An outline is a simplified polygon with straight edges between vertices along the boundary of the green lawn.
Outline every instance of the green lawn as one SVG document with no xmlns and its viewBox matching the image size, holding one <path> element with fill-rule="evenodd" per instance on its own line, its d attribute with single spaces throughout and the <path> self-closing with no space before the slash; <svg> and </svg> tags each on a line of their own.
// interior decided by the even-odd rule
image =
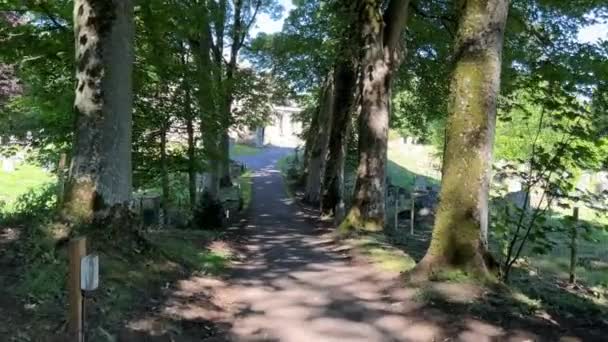
<svg viewBox="0 0 608 342">
<path fill-rule="evenodd" d="M 247 145 L 241 144 L 235 144 L 232 148 L 230 152 L 231 157 L 248 156 L 255 155 L 261 152 L 263 150 L 260 148 L 258 148 Z"/>
<path fill-rule="evenodd" d="M 15 171 L 8 173 L 0 170 L 0 202 L 6 203 L 7 209 L 10 210 L 19 196 L 31 190 L 50 182 L 53 182 L 55 178 L 53 174 L 47 172 L 38 166 L 30 164 L 22 164 L 17 167 Z"/>
</svg>

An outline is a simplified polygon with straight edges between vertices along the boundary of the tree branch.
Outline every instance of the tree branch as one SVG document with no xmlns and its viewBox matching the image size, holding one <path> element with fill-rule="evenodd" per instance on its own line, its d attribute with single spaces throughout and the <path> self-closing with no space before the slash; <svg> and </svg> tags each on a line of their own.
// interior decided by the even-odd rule
<svg viewBox="0 0 608 342">
<path fill-rule="evenodd" d="M 45 14 L 53 24 L 55 27 L 65 32 L 69 32 L 70 31 L 68 27 L 60 23 L 57 19 L 50 11 L 46 6 L 46 5 L 42 2 L 38 4 L 38 6 L 44 15 Z"/>
<path fill-rule="evenodd" d="M 409 0 L 391 0 L 384 14 L 384 21 L 385 25 L 384 32 L 384 45 L 389 51 L 391 55 L 394 53 L 398 46 L 402 31 L 405 26 L 407 20 Z"/>
<path fill-rule="evenodd" d="M 433 15 L 425 12 L 419 8 L 415 2 L 410 2 L 410 7 L 414 13 L 420 16 L 428 19 L 432 19 L 439 20 L 441 24 L 447 31 L 451 38 L 453 38 L 455 34 L 449 24 L 455 24 L 456 20 L 454 17 L 445 15 Z"/>
</svg>

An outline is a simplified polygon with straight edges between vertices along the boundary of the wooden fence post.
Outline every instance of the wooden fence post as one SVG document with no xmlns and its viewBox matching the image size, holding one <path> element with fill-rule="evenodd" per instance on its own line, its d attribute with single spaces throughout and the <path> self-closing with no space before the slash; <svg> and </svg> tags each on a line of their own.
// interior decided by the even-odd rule
<svg viewBox="0 0 608 342">
<path fill-rule="evenodd" d="M 69 281 L 68 285 L 69 295 L 69 337 L 71 342 L 84 342 L 83 338 L 84 334 L 83 329 L 83 313 L 81 283 L 81 260 L 86 254 L 86 237 L 79 237 L 71 240 L 69 244 Z"/>
<path fill-rule="evenodd" d="M 569 283 L 573 284 L 576 280 L 576 274 L 577 252 L 578 226 L 579 212 L 579 208 L 574 206 L 573 211 L 573 222 L 571 226 L 571 243 L 570 247 L 571 251 L 570 260 L 570 266 Z"/>
</svg>

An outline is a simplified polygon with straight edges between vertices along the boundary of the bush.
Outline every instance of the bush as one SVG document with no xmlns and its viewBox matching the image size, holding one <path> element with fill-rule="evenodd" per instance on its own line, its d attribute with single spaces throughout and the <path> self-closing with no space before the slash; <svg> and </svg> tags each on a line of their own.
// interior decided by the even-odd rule
<svg viewBox="0 0 608 342">
<path fill-rule="evenodd" d="M 46 184 L 38 189 L 32 189 L 18 197 L 14 205 L 14 210 L 10 213 L 6 213 L 6 218 L 9 219 L 20 222 L 43 222 L 53 217 L 56 209 L 57 201 L 57 188 L 56 184 Z"/>
</svg>

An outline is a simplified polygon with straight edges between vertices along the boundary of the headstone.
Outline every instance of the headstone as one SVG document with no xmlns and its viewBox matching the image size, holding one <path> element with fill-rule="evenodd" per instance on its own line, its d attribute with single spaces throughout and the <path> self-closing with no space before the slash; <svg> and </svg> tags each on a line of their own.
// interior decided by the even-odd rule
<svg viewBox="0 0 608 342">
<path fill-rule="evenodd" d="M 520 191 L 516 191 L 510 192 L 505 195 L 505 199 L 516 207 L 520 209 L 522 209 L 525 207 L 529 209 L 530 207 L 530 197 L 526 196 L 526 192 L 522 190 L 518 190 Z M 526 204 L 526 200 L 527 198 L 527 202 Z"/>
<path fill-rule="evenodd" d="M 264 127 L 258 127 L 256 128 L 255 143 L 256 147 L 260 148 L 264 146 Z"/>
<path fill-rule="evenodd" d="M 597 194 L 600 194 L 606 191 L 608 191 L 608 172 L 604 171 L 603 171 L 596 173 L 596 186 L 595 190 Z"/>
<path fill-rule="evenodd" d="M 583 191 L 592 189 L 593 174 L 588 172 L 583 172 L 579 178 L 576 185 L 576 189 Z"/>
<path fill-rule="evenodd" d="M 11 173 L 15 171 L 15 162 L 12 158 L 8 157 L 10 158 L 5 158 L 1 160 L 2 164 L 2 171 L 7 173 Z"/>
<path fill-rule="evenodd" d="M 427 190 L 428 183 L 426 177 L 419 176 L 421 177 L 416 177 L 414 181 L 414 186 L 413 190 L 416 192 L 423 192 Z"/>
<path fill-rule="evenodd" d="M 506 183 L 507 191 L 508 193 L 512 193 L 521 191 L 523 187 L 523 186 L 520 180 L 516 178 L 506 178 L 504 182 Z"/>
<path fill-rule="evenodd" d="M 142 215 L 144 226 L 160 225 L 161 219 L 160 200 L 160 196 L 156 195 L 149 195 L 147 196 L 143 196 L 141 199 Z"/>
</svg>

